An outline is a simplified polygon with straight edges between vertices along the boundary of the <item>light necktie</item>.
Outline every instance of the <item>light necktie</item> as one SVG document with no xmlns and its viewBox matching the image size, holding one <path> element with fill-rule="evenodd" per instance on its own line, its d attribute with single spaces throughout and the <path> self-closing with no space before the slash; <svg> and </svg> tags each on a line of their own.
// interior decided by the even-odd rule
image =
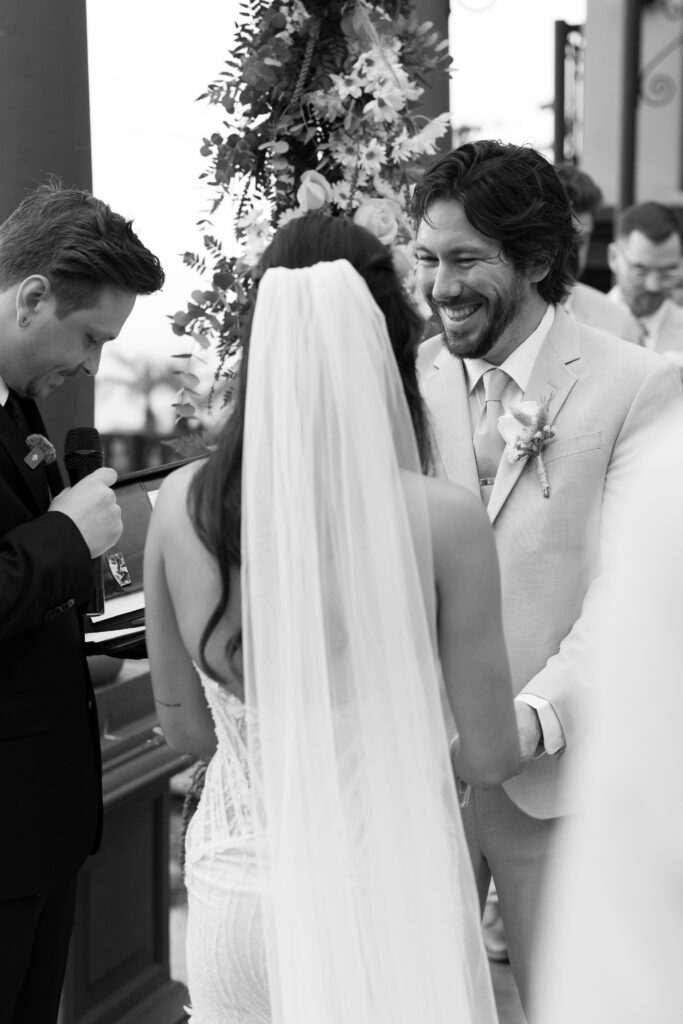
<svg viewBox="0 0 683 1024">
<path fill-rule="evenodd" d="M 498 367 L 486 371 L 483 377 L 485 400 L 473 437 L 473 444 L 479 479 L 482 501 L 486 507 L 488 504 L 505 443 L 498 430 L 498 419 L 504 412 L 502 396 L 510 380 L 509 375 Z"/>
<path fill-rule="evenodd" d="M 642 320 L 638 319 L 637 321 L 638 327 L 638 343 L 640 346 L 647 347 L 649 335 L 649 330 L 646 324 Z"/>
</svg>

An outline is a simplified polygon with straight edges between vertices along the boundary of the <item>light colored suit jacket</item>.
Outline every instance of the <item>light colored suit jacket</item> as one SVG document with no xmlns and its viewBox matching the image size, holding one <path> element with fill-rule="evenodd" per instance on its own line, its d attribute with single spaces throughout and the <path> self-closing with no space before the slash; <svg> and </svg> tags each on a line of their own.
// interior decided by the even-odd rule
<svg viewBox="0 0 683 1024">
<path fill-rule="evenodd" d="M 601 558 L 639 453 L 641 433 L 682 395 L 676 368 L 658 355 L 581 324 L 560 308 L 539 353 L 524 398 L 536 401 L 552 393 L 549 420 L 557 433 L 544 452 L 551 493 L 545 500 L 533 462 L 501 460 L 488 508 L 496 539 L 501 572 L 504 626 L 515 694 L 525 690 L 551 703 L 566 738 L 566 750 L 558 755 L 544 755 L 527 764 L 521 774 L 504 784 L 509 796 L 524 811 L 537 818 L 553 817 L 571 810 L 561 779 L 580 738 L 583 696 L 591 684 L 583 664 L 600 597 Z M 432 420 L 438 473 L 479 495 L 465 370 L 461 361 L 449 355 L 439 335 L 422 344 L 418 358 L 421 386 Z"/>
<path fill-rule="evenodd" d="M 633 343 L 639 343 L 639 326 L 627 307 L 610 299 L 602 292 L 581 282 L 577 282 L 574 286 L 565 308 L 581 323 L 610 332 L 618 337 Z"/>
<path fill-rule="evenodd" d="M 661 319 L 658 319 L 657 329 L 653 350 L 663 355 L 667 355 L 679 368 L 683 369 L 683 308 L 671 299 L 665 299 L 661 309 Z M 619 289 L 616 285 L 608 294 L 609 300 L 619 308 L 627 309 L 622 301 Z"/>
</svg>

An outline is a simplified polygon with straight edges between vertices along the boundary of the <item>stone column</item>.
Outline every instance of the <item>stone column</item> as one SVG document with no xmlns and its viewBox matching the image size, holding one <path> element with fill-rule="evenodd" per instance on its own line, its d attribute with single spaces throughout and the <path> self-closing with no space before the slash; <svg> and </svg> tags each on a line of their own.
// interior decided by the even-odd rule
<svg viewBox="0 0 683 1024">
<path fill-rule="evenodd" d="M 428 88 L 422 98 L 419 113 L 431 117 L 435 116 L 449 110 L 449 76 L 444 70 L 427 76 Z M 431 21 L 441 38 L 447 39 L 449 35 L 448 26 L 450 10 L 448 0 L 416 0 L 416 11 L 420 22 Z M 439 149 L 444 153 L 448 152 L 452 146 L 450 136 L 446 134 Z"/>
<path fill-rule="evenodd" d="M 65 186 L 92 189 L 90 138 L 86 20 L 86 0 L 4 0 L 0 6 L 0 113 L 0 221 L 5 219 L 18 204 L 27 191 L 55 174 Z M 71 426 L 92 425 L 94 416 L 94 387 L 92 379 L 69 380 L 41 406 L 51 437 L 61 452 L 65 432 Z"/>
</svg>

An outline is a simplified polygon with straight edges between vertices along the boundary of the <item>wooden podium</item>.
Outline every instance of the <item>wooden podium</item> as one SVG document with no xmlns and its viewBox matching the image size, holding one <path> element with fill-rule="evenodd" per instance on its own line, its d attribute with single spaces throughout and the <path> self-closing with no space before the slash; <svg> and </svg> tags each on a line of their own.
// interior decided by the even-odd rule
<svg viewBox="0 0 683 1024">
<path fill-rule="evenodd" d="M 76 919 L 58 1024 L 179 1024 L 186 1020 L 187 989 L 169 977 L 169 778 L 187 766 L 187 759 L 170 750 L 158 731 L 147 661 L 126 661 L 116 679 L 96 689 L 103 761 L 104 829 L 101 850 L 87 860 L 79 876 Z"/>
</svg>

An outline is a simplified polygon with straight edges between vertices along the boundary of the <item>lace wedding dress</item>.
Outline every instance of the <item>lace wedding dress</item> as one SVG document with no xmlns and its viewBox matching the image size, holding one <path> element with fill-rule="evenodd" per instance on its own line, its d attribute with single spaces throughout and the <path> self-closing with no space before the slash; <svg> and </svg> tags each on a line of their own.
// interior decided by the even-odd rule
<svg viewBox="0 0 683 1024">
<path fill-rule="evenodd" d="M 256 851 L 246 739 L 246 707 L 224 686 L 198 671 L 214 719 L 218 741 L 218 748 L 208 767 L 202 796 L 187 833 L 185 881 L 188 893 L 187 970 L 192 1003 L 191 1024 L 269 1024 L 270 1015 L 261 908 L 261 883 Z"/>
</svg>

